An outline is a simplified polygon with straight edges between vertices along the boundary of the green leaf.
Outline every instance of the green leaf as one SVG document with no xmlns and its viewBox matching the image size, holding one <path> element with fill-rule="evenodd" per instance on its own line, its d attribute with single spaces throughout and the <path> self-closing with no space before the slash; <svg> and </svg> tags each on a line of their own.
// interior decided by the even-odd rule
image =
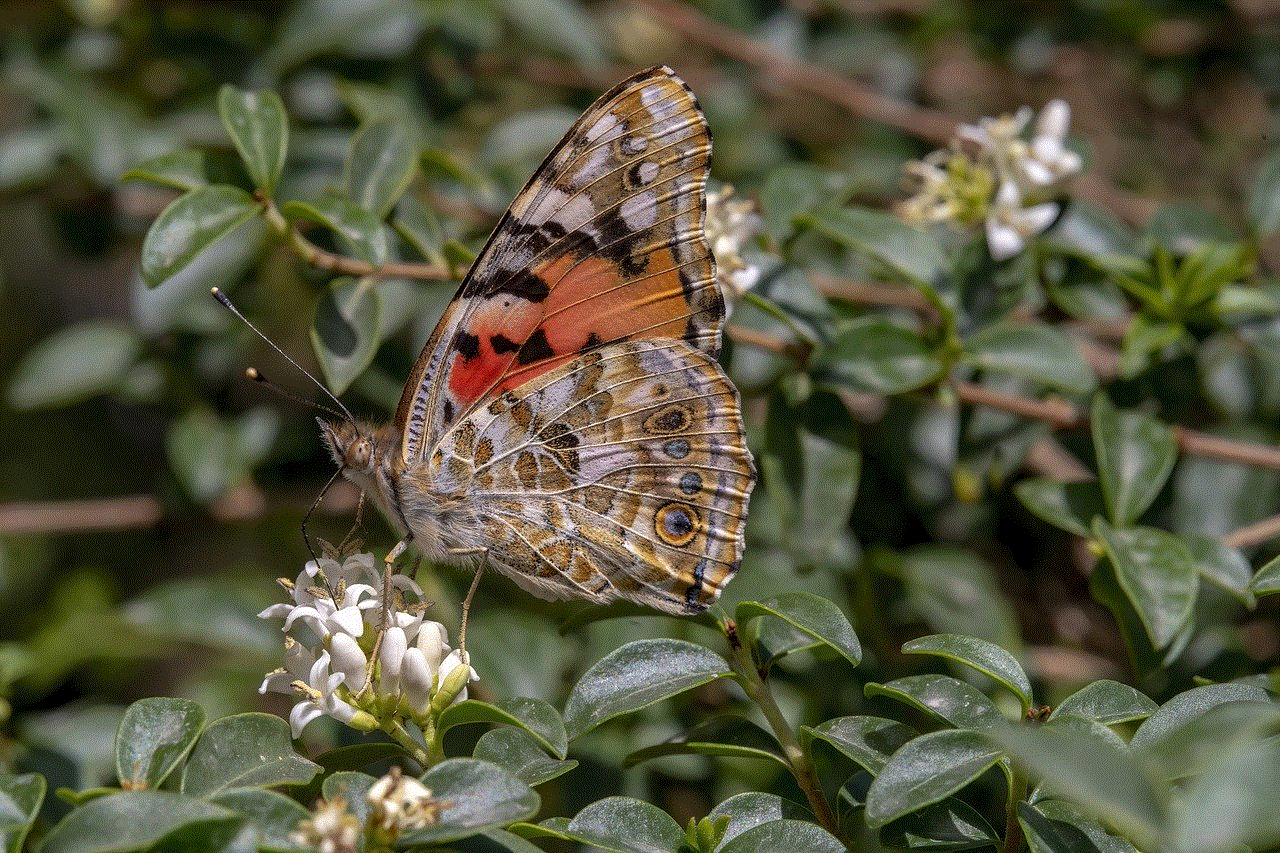
<svg viewBox="0 0 1280 853">
<path fill-rule="evenodd" d="M 998 846 L 1000 839 L 988 821 L 975 809 L 956 797 L 949 797 L 942 801 L 904 816 L 883 827 L 880 832 L 880 840 L 890 848 L 933 851 L 940 850 L 965 850 Z"/>
<path fill-rule="evenodd" d="M 1147 775 L 1137 761 L 1112 743 L 1078 729 L 1058 729 L 1052 723 L 1039 727 L 1013 726 L 993 728 L 988 734 L 1004 746 L 1021 764 L 1043 780 L 1044 786 L 1081 807 L 1086 814 L 1118 829 L 1141 849 L 1165 849 L 1158 841 L 1165 819 L 1166 805 L 1171 799 L 1170 792 Z"/>
<path fill-rule="evenodd" d="M 906 653 L 930 654 L 946 658 L 966 665 L 986 674 L 1011 691 L 1019 698 L 1024 712 L 1030 708 L 1033 702 L 1030 682 L 1016 658 L 1006 650 L 993 643 L 977 638 L 954 634 L 937 634 L 918 638 L 904 644 L 901 650 Z"/>
<path fill-rule="evenodd" d="M 1152 503 L 1164 485 L 1177 459 L 1177 444 L 1171 429 L 1141 412 L 1118 412 L 1104 394 L 1097 394 L 1095 398 L 1091 414 L 1092 435 L 1102 487 L 1112 523 L 1118 527 L 1125 527 L 1133 523 Z"/>
<path fill-rule="evenodd" d="M 293 750 L 288 723 L 279 717 L 261 713 L 243 713 L 214 721 L 203 732 L 184 767 L 181 790 L 184 794 L 207 797 L 221 794 L 229 790 L 285 784 L 307 784 L 320 770 L 320 766 L 296 754 Z"/>
<path fill-rule="evenodd" d="M 831 345 L 819 355 L 814 368 L 818 377 L 838 385 L 847 385 L 858 391 L 881 394 L 900 394 L 920 388 L 938 379 L 943 371 L 943 363 L 921 337 L 872 314 L 858 321 L 839 335 Z"/>
<path fill-rule="evenodd" d="M 219 90 L 218 107 L 222 122 L 245 164 L 254 184 L 268 196 L 273 194 L 285 163 L 288 145 L 288 122 L 283 105 L 278 96 L 269 91 L 251 92 L 225 85 Z"/>
<path fill-rule="evenodd" d="M 532 43 L 559 53 L 572 61 L 575 66 L 587 70 L 599 70 L 605 65 L 606 55 L 603 36 L 594 18 L 575 0 L 500 0 L 498 7 L 515 26 L 526 33 Z"/>
<path fill-rule="evenodd" d="M 902 555 L 897 567 L 907 592 L 910 607 L 936 631 L 979 637 L 1016 652 L 1021 648 L 1021 636 L 1017 618 L 1007 596 L 987 563 L 972 552 L 948 545 L 926 545 L 914 548 Z"/>
<path fill-rule="evenodd" d="M 368 122 L 353 139 L 351 152 L 346 165 L 347 196 L 357 206 L 372 213 L 379 221 L 385 217 L 408 188 L 417 172 L 421 153 L 421 138 L 399 118 L 389 117 Z"/>
<path fill-rule="evenodd" d="M 1189 717 L 1164 731 L 1144 737 L 1136 749 L 1145 766 L 1160 779 L 1175 781 L 1211 772 L 1211 763 L 1243 750 L 1256 749 L 1266 737 L 1280 730 L 1280 705 L 1268 698 L 1225 701 L 1208 708 L 1201 714 Z"/>
<path fill-rule="evenodd" d="M 744 758 L 771 761 L 783 768 L 789 767 L 774 737 L 749 720 L 733 715 L 722 715 L 703 720 L 679 736 L 658 744 L 632 752 L 623 759 L 623 766 L 628 767 L 662 756 L 695 754 Z"/>
<path fill-rule="evenodd" d="M 244 789 L 227 792 L 214 798 L 212 802 L 229 809 L 248 819 L 248 829 L 258 848 L 274 850 L 291 850 L 301 846 L 289 837 L 298 829 L 299 822 L 311 817 L 311 813 L 292 799 L 274 791 L 259 789 Z"/>
<path fill-rule="evenodd" d="M 1186 547 L 1180 540 L 1161 530 L 1143 527 L 1113 529 L 1100 518 L 1094 521 L 1094 534 L 1115 570 L 1116 577 L 1127 598 L 1132 605 L 1154 647 L 1160 649 L 1168 645 L 1189 620 L 1197 597 L 1198 581 L 1194 562 Z"/>
<path fill-rule="evenodd" d="M 1197 687 L 1175 696 L 1153 713 L 1139 726 L 1130 742 L 1132 750 L 1140 750 L 1220 705 L 1231 702 L 1270 702 L 1267 691 L 1253 685 L 1240 683 L 1225 683 Z"/>
<path fill-rule="evenodd" d="M 761 602 L 745 601 L 738 604 L 735 610 L 735 617 L 739 624 L 744 624 L 750 619 L 757 616 L 766 616 L 781 619 L 840 654 L 853 666 L 857 666 L 861 659 L 861 646 L 846 616 L 834 603 L 810 593 L 794 592 L 774 597 Z"/>
<path fill-rule="evenodd" d="M 369 791 L 378 780 L 367 773 L 352 771 L 338 771 L 326 776 L 321 786 L 321 793 L 326 800 L 342 799 L 361 825 L 366 824 L 371 808 L 367 796 Z"/>
<path fill-rule="evenodd" d="M 438 729 L 441 734 L 456 725 L 468 723 L 483 722 L 505 724 L 517 726 L 532 735 L 542 748 L 563 760 L 567 752 L 567 737 L 564 724 L 558 712 L 548 703 L 540 699 L 523 697 L 512 697 L 498 700 L 491 704 L 475 700 L 466 700 L 447 708 L 441 715 L 438 722 Z"/>
<path fill-rule="evenodd" d="M 1280 738 L 1272 737 L 1223 756 L 1185 789 L 1173 814 L 1168 836 L 1188 850 L 1205 851 L 1235 850 L 1242 846 L 1252 849 L 1274 849 L 1280 842 L 1280 811 L 1275 808 L 1275 793 L 1280 787 Z"/>
<path fill-rule="evenodd" d="M 1253 577 L 1250 586 L 1253 592 L 1259 596 L 1263 596 L 1280 592 L 1280 555 L 1266 563 Z"/>
<path fill-rule="evenodd" d="M 536 792 L 508 771 L 492 763 L 469 758 L 452 758 L 439 763 L 426 772 L 420 780 L 442 805 L 438 823 L 420 830 L 407 833 L 397 839 L 397 844 L 406 846 L 447 843 L 529 818 L 536 814 L 540 806 L 540 800 Z"/>
<path fill-rule="evenodd" d="M 61 406 L 91 398 L 119 387 L 128 369 L 136 360 L 141 346 L 136 333 L 121 324 L 106 321 L 81 323 L 62 329 L 41 340 L 21 358 L 10 377 L 5 401 L 14 409 L 25 410 Z"/>
<path fill-rule="evenodd" d="M 34 773 L 14 775 L 0 772 L 0 846 L 7 851 L 20 851 L 27 836 L 39 813 L 45 797 L 47 784 L 43 776 Z"/>
<path fill-rule="evenodd" d="M 882 684 L 870 682 L 864 686 L 864 693 L 869 698 L 876 695 L 888 696 L 913 706 L 959 728 L 982 730 L 1005 723 L 1005 718 L 991 700 L 971 685 L 946 675 L 925 674 L 909 676 Z"/>
<path fill-rule="evenodd" d="M 1099 823 L 1085 816 L 1071 804 L 1058 800 L 1046 800 L 1033 805 L 1023 802 L 1017 804 L 1019 822 L 1031 853 L 1136 853 L 1135 848 L 1125 840 L 1109 834 Z"/>
<path fill-rule="evenodd" d="M 860 472 L 861 455 L 855 450 L 812 433 L 801 428 L 797 434 L 803 469 L 797 502 L 798 524 L 788 532 L 788 542 L 791 548 L 819 566 L 838 566 L 848 561 L 844 551 L 849 519 L 856 495 Z"/>
<path fill-rule="evenodd" d="M 371 364 L 381 342 L 378 336 L 380 308 L 378 291 L 372 278 L 357 279 L 340 276 L 318 298 L 310 331 L 312 343 L 327 384 L 335 395 L 341 395 L 359 375 Z"/>
<path fill-rule="evenodd" d="M 1014 487 L 1015 494 L 1028 510 L 1041 519 L 1063 530 L 1084 538 L 1090 538 L 1093 518 L 1104 513 L 1103 497 L 1097 481 L 1063 483 L 1047 478 L 1034 478 L 1019 482 Z"/>
<path fill-rule="evenodd" d="M 667 813 L 649 803 L 626 797 L 616 796 L 600 800 L 585 807 L 571 820 L 566 828 L 567 833 L 581 842 L 612 853 L 657 853 L 664 851 L 675 853 L 681 846 L 684 839 L 683 831 Z"/>
<path fill-rule="evenodd" d="M 374 214 L 346 199 L 326 196 L 309 202 L 290 201 L 281 208 L 281 213 L 291 221 L 301 219 L 324 225 L 333 230 L 344 247 L 365 262 L 377 266 L 385 263 L 390 255 L 390 239 L 388 230 Z"/>
<path fill-rule="evenodd" d="M 190 752 L 204 725 L 205 717 L 201 706 L 189 700 L 176 698 L 147 698 L 133 703 L 126 711 L 117 734 L 115 755 L 117 777 L 124 788 L 134 790 L 157 788 Z"/>
<path fill-rule="evenodd" d="M 829 192 L 825 175 L 809 164 L 798 163 L 779 166 L 770 172 L 759 192 L 758 199 L 763 220 L 773 235 L 780 240 L 785 239 L 794 231 L 795 224 L 802 216 L 811 212 L 820 202 L 825 194 Z"/>
<path fill-rule="evenodd" d="M 812 813 L 805 807 L 776 795 L 763 792 L 747 791 L 730 797 L 712 809 L 707 818 L 712 819 L 727 816 L 729 820 L 721 840 L 722 846 L 749 829 L 776 820 L 785 819 L 815 821 Z"/>
<path fill-rule="evenodd" d="M 428 261 L 443 266 L 445 262 L 442 248 L 446 238 L 443 228 L 436 213 L 412 195 L 402 196 L 398 203 L 392 225 L 401 236 Z"/>
<path fill-rule="evenodd" d="M 134 791 L 116 793 L 91 800 L 70 812 L 45 838 L 41 848 L 44 853 L 90 853 L 147 849 L 168 835 L 185 827 L 199 825 L 203 831 L 210 832 L 215 825 L 238 824 L 241 819 L 231 810 L 197 798 L 164 791 Z"/>
<path fill-rule="evenodd" d="M 1200 536 L 1184 536 L 1183 541 L 1192 555 L 1197 571 L 1201 577 L 1215 584 L 1251 608 L 1255 605 L 1256 599 L 1249 586 L 1253 578 L 1251 565 L 1240 550 L 1227 544 L 1219 538 Z"/>
<path fill-rule="evenodd" d="M 846 853 L 845 845 L 821 827 L 807 820 L 780 819 L 758 825 L 742 832 L 720 847 L 717 853 Z"/>
<path fill-rule="evenodd" d="M 879 772 L 888 758 L 899 748 L 919 734 L 907 724 L 872 716 L 846 716 L 825 721 L 815 727 L 801 726 L 802 745 L 811 740 L 823 740 L 873 775 Z"/>
<path fill-rule="evenodd" d="M 173 423 L 166 438 L 166 449 L 172 469 L 189 495 L 197 501 L 209 502 L 220 496 L 226 488 L 247 476 L 247 468 L 235 453 L 229 429 L 212 410 L 203 405 L 197 405 Z"/>
<path fill-rule="evenodd" d="M 1108 725 L 1145 719 L 1158 707 L 1154 701 L 1131 686 L 1103 678 L 1087 685 L 1062 701 L 1050 714 L 1050 720 L 1064 714 L 1096 721 Z"/>
<path fill-rule="evenodd" d="M 940 276 L 947 266 L 946 258 L 934 235 L 929 231 L 905 223 L 896 216 L 879 211 L 860 208 L 823 208 L 800 219 L 804 224 L 840 243 L 868 254 L 893 271 L 916 283 L 930 285 Z"/>
<path fill-rule="evenodd" d="M 1001 320 L 971 335 L 965 342 L 969 362 L 985 370 L 999 371 L 1032 380 L 1048 386 L 1076 393 L 1087 393 L 1097 386 L 1097 376 L 1081 356 L 1068 336 L 1058 329 L 1036 321 L 1020 320 Z"/>
<path fill-rule="evenodd" d="M 1250 186 L 1245 208 L 1250 224 L 1253 228 L 1256 236 L 1260 241 L 1280 231 L 1280 147 L 1275 147 L 1258 164 L 1257 172 Z"/>
<path fill-rule="evenodd" d="M 523 728 L 504 727 L 486 732 L 479 738 L 473 751 L 474 758 L 496 764 L 506 769 L 530 786 L 541 784 L 562 775 L 578 766 L 577 760 L 558 760 L 548 756 L 543 745 Z"/>
<path fill-rule="evenodd" d="M 865 814 L 868 826 L 879 827 L 904 815 L 941 801 L 972 782 L 997 763 L 1002 753 L 977 732 L 962 730 L 942 730 L 919 736 L 906 744 L 891 756 L 872 783 L 866 797 Z"/>
<path fill-rule="evenodd" d="M 184 192 L 207 185 L 204 153 L 195 149 L 183 148 L 144 161 L 136 165 L 121 176 L 120 180 L 143 180 Z"/>
<path fill-rule="evenodd" d="M 208 286 L 225 284 L 239 273 L 247 260 L 257 254 L 265 236 L 265 229 L 260 216 L 261 208 L 248 194 L 238 188 L 224 185 L 206 185 L 191 190 L 169 204 L 153 222 L 143 242 L 139 273 L 148 286 L 155 287 L 181 273 L 192 275 L 208 275 Z"/>
<path fill-rule="evenodd" d="M 702 646 L 681 640 L 652 639 L 631 642 L 610 653 L 591 667 L 572 689 L 566 701 L 565 724 L 570 739 L 575 739 L 608 719 L 643 708 L 731 673 L 728 665 L 721 656 Z"/>
</svg>

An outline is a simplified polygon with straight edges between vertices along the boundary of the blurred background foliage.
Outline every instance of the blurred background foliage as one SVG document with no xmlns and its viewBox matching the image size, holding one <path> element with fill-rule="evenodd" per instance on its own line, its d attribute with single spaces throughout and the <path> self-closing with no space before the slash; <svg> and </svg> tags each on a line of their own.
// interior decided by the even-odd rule
<svg viewBox="0 0 1280 853">
<path fill-rule="evenodd" d="M 729 603 L 803 589 L 831 599 L 851 616 L 868 654 L 855 677 L 833 656 L 789 656 L 774 683 L 790 719 L 806 722 L 883 707 L 861 689 L 930 666 L 897 652 L 903 641 L 937 630 L 986 638 L 1015 654 L 1050 704 L 1100 677 L 1133 684 L 1160 702 L 1197 681 L 1269 676 L 1278 657 L 1276 600 L 1255 599 L 1249 572 L 1275 555 L 1274 530 L 1249 527 L 1277 512 L 1276 414 L 1280 409 L 1280 327 L 1275 309 L 1280 223 L 1280 5 L 1268 2 L 917 2 L 910 0 L 667 3 L 620 0 L 299 0 L 279 3 L 73 1 L 3 4 L 0 79 L 0 443 L 0 685 L 5 685 L 4 752 L 63 786 L 90 787 L 109 775 L 112 738 L 124 704 L 149 694 L 197 698 L 211 718 L 242 709 L 287 710 L 286 699 L 255 692 L 278 658 L 278 626 L 254 618 L 307 558 L 299 524 L 332 471 L 309 410 L 243 379 L 248 364 L 307 399 L 314 389 L 207 295 L 219 283 L 274 341 L 375 419 L 385 416 L 453 284 L 385 279 L 350 364 L 324 357 L 324 320 L 351 290 L 250 223 L 159 288 L 144 284 L 143 240 L 152 221 L 195 179 L 253 187 L 217 115 L 219 86 L 277 91 L 290 115 L 290 151 L 276 197 L 307 199 L 352 182 L 350 153 L 388 116 L 421 147 L 386 256 L 463 269 L 513 194 L 588 102 L 639 67 L 665 61 L 697 91 L 714 134 L 713 178 L 760 202 L 769 257 L 757 301 L 738 306 L 724 360 L 742 391 L 763 479 L 753 502 L 746 561 L 725 595 Z M 904 362 L 859 365 L 860 329 L 885 317 L 898 326 L 936 309 L 880 281 L 885 265 L 858 243 L 884 222 L 821 212 L 849 203 L 885 210 L 905 197 L 901 165 L 945 144 L 957 125 L 1059 98 L 1072 106 L 1071 142 L 1087 164 L 1045 253 L 1029 252 L 1000 270 L 980 262 L 947 299 L 962 306 L 961 338 L 1021 305 L 1074 343 L 1057 362 L 1023 340 L 1039 366 L 998 376 L 966 364 L 967 385 L 903 377 Z M 1198 435 L 1261 448 L 1258 459 L 1190 450 L 1167 475 L 1162 448 L 1185 433 L 1137 436 L 1156 491 L 1132 503 L 1133 513 L 1179 538 L 1245 548 L 1219 560 L 1167 634 L 1126 623 L 1092 567 L 1111 532 L 1063 521 L 1042 481 L 1081 480 L 1108 467 L 1107 441 L 1145 428 L 1118 415 L 1107 399 Z M 623 769 L 623 757 L 734 701 L 718 683 L 598 729 L 573 744 L 580 768 L 541 790 L 545 813 L 569 815 L 610 791 L 646 798 L 685 821 L 737 791 L 784 786 L 772 765 L 677 755 Z M 581 608 L 535 601 L 492 575 L 482 585 L 469 641 L 484 693 L 541 697 L 558 706 L 584 668 L 630 639 L 665 635 L 716 643 L 705 627 L 651 615 L 559 627 Z M 357 496 L 341 483 L 330 488 L 307 529 L 335 542 L 350 528 Z M 1144 298 L 1152 289 L 1202 281 L 1177 265 L 1204 249 L 1200 265 L 1227 272 L 1188 304 Z M 420 573 L 440 620 L 454 625 L 462 577 Z M 993 394 L 1032 398 L 1042 409 L 976 405 Z M 305 738 L 316 749 L 349 735 L 317 723 Z M 320 248 L 358 256 L 364 249 L 313 231 Z M 368 540 L 381 551 L 391 534 L 368 512 Z M 907 245 L 900 270 L 931 263 Z M 1221 290 L 1249 276 L 1248 294 Z M 1233 314 L 1223 298 L 1254 299 Z"/>
</svg>

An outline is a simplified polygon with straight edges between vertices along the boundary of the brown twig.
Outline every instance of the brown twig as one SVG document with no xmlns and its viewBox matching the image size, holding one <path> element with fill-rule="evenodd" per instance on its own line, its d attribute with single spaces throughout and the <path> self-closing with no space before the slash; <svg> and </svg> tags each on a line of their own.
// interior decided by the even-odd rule
<svg viewBox="0 0 1280 853">
<path fill-rule="evenodd" d="M 1242 527 L 1222 537 L 1222 541 L 1229 546 L 1237 548 L 1243 548 L 1259 544 L 1280 537 L 1280 515 L 1276 515 Z"/>
</svg>

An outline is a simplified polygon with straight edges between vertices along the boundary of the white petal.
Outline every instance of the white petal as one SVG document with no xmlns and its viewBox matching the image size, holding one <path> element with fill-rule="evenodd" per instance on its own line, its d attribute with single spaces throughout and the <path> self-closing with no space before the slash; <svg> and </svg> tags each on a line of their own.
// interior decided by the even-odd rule
<svg viewBox="0 0 1280 853">
<path fill-rule="evenodd" d="M 1023 248 L 1023 239 L 1015 229 L 988 216 L 985 227 L 990 254 L 994 260 L 1001 261 L 1013 257 Z"/>
<path fill-rule="evenodd" d="M 268 691 L 284 693 L 292 693 L 291 685 L 295 679 L 291 674 L 283 669 L 278 669 L 265 676 L 259 688 L 258 693 L 263 694 Z"/>
<path fill-rule="evenodd" d="M 1005 181 L 1000 184 L 995 195 L 993 203 L 994 207 L 1006 211 L 1016 209 L 1021 206 L 1021 194 L 1016 184 L 1011 181 Z"/>
<path fill-rule="evenodd" d="M 324 618 L 316 608 L 311 606 L 298 606 L 290 608 L 290 611 L 286 617 L 283 627 L 285 631 L 289 630 L 297 620 L 301 619 L 310 627 L 314 628 L 316 623 L 322 623 Z"/>
<path fill-rule="evenodd" d="M 395 626 L 388 628 L 384 636 L 379 654 L 378 692 L 386 696 L 394 696 L 400 693 L 400 684 L 401 668 L 407 648 L 407 640 L 404 630 Z"/>
<path fill-rule="evenodd" d="M 401 687 L 411 709 L 418 713 L 424 713 L 430 704 L 432 683 L 436 671 L 428 663 L 422 651 L 416 647 L 410 647 L 406 651 L 402 661 L 401 676 Z"/>
<path fill-rule="evenodd" d="M 362 612 L 356 608 L 347 607 L 335 612 L 330 618 L 329 623 L 332 633 L 345 633 L 357 637 L 362 637 L 365 625 Z"/>
<path fill-rule="evenodd" d="M 1020 164 L 1024 177 L 1032 184 L 1038 186 L 1046 186 L 1054 182 L 1056 176 L 1043 162 L 1033 159 L 1024 159 Z"/>
<path fill-rule="evenodd" d="M 1050 226 L 1058 214 L 1059 206 L 1055 203 L 1050 202 L 1033 206 L 1022 211 L 1019 217 L 1018 225 L 1024 236 L 1030 236 L 1040 233 Z"/>
<path fill-rule="evenodd" d="M 1060 141 L 1064 139 L 1070 122 L 1070 107 L 1066 102 L 1060 99 L 1054 99 L 1045 104 L 1037 120 L 1034 135 L 1038 137 L 1049 137 Z"/>
<path fill-rule="evenodd" d="M 331 695 L 327 697 L 325 711 L 331 717 L 341 722 L 348 723 L 353 719 L 356 713 L 357 709 L 346 702 Z"/>
<path fill-rule="evenodd" d="M 289 716 L 289 720 L 293 738 L 297 739 L 301 734 L 303 730 L 312 720 L 324 715 L 324 710 L 316 703 L 309 700 L 304 700 L 293 707 Z"/>
<path fill-rule="evenodd" d="M 433 621 L 426 622 L 420 627 L 416 642 L 417 648 L 421 650 L 424 656 L 424 660 L 433 672 L 439 669 L 442 658 L 449 651 L 447 630 L 443 624 Z"/>
<path fill-rule="evenodd" d="M 441 664 L 439 670 L 439 680 L 442 684 L 450 673 L 457 667 L 469 664 L 469 655 L 460 649 L 450 653 Z M 474 668 L 467 666 L 471 673 L 467 681 L 478 681 L 479 677 Z"/>
<path fill-rule="evenodd" d="M 270 619 L 287 617 L 293 610 L 295 606 L 284 603 L 278 603 L 268 607 L 257 614 L 258 618 L 265 619 Z"/>
<path fill-rule="evenodd" d="M 1063 177 L 1080 171 L 1083 165 L 1081 156 L 1074 151 L 1065 148 L 1054 161 L 1053 166 L 1059 177 Z"/>
<path fill-rule="evenodd" d="M 365 654 L 354 638 L 347 634 L 339 633 L 332 637 L 330 645 L 333 657 L 332 670 L 342 673 L 345 683 L 352 689 L 361 689 L 366 678 L 368 662 Z"/>
</svg>

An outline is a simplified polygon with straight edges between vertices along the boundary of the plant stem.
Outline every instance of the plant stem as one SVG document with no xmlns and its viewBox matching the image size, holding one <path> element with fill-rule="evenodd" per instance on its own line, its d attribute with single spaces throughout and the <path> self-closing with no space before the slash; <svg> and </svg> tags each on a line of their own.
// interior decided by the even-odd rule
<svg viewBox="0 0 1280 853">
<path fill-rule="evenodd" d="M 731 663 L 738 676 L 737 680 L 749 697 L 760 708 L 770 725 L 797 784 L 805 795 L 820 825 L 835 837 L 840 838 L 840 831 L 834 815 L 822 792 L 812 764 L 797 739 L 788 722 L 774 700 L 757 667 L 750 649 L 745 643 L 730 641 L 735 653 Z"/>
<path fill-rule="evenodd" d="M 1006 805 L 1006 821 L 1003 848 L 1003 853 L 1016 853 L 1022 849 L 1022 833 L 1020 824 L 1017 817 L 1017 806 L 1025 798 L 1027 791 L 1027 780 L 1023 771 L 1016 764 L 1012 764 L 1009 773 L 1009 790 Z"/>
<path fill-rule="evenodd" d="M 438 762 L 439 758 L 432 760 L 432 758 L 418 741 L 414 739 L 398 718 L 392 717 L 382 722 L 382 730 L 405 749 L 414 760 L 421 766 L 424 771 Z"/>
</svg>

